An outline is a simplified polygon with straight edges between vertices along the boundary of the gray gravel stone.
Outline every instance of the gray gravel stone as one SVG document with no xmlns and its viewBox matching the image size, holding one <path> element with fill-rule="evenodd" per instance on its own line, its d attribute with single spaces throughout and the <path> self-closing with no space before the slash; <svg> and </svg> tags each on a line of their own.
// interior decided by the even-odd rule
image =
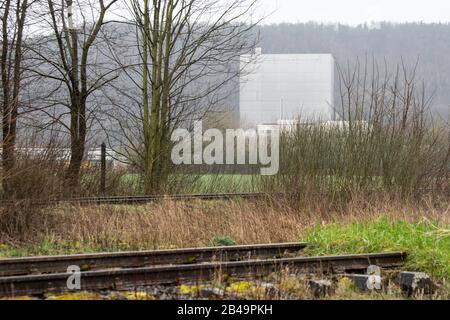
<svg viewBox="0 0 450 320">
<path fill-rule="evenodd" d="M 332 281 L 328 280 L 309 280 L 309 285 L 311 292 L 315 298 L 320 298 L 325 297 L 325 296 L 334 294 L 335 290 L 334 286 Z"/>
<path fill-rule="evenodd" d="M 346 275 L 346 277 L 352 280 L 357 290 L 364 292 L 379 291 L 381 290 L 383 286 L 382 281 L 383 283 L 383 279 L 378 275 L 361 275 L 357 274 L 353 275 Z"/>
<path fill-rule="evenodd" d="M 426 273 L 418 272 L 402 272 L 399 274 L 398 281 L 400 286 L 402 290 L 409 295 L 412 295 L 418 293 L 430 294 L 434 293 L 436 287 L 432 280 Z"/>
</svg>

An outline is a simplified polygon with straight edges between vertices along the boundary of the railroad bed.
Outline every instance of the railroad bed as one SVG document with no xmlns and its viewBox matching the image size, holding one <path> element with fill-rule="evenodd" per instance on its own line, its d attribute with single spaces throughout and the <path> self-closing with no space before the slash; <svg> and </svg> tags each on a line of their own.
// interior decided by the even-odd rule
<svg viewBox="0 0 450 320">
<path fill-rule="evenodd" d="M 258 199 L 266 197 L 284 195 L 279 193 L 274 194 L 262 193 L 221 193 L 219 194 L 199 194 L 161 195 L 139 196 L 117 196 L 95 197 L 74 198 L 49 200 L 48 201 L 40 200 L 29 200 L 33 205 L 40 206 L 67 203 L 66 204 L 91 205 L 114 204 L 146 204 L 164 200 L 177 201 L 188 201 L 201 200 L 205 201 L 210 200 L 221 200 L 244 199 Z M 0 201 L 0 206 L 20 204 L 20 200 L 16 201 Z"/>
<path fill-rule="evenodd" d="M 301 251 L 308 246 L 304 243 L 276 244 L 186 249 L 75 255 L 10 259 L 0 260 L 0 297 L 29 296 L 41 296 L 47 293 L 58 293 L 67 292 L 67 282 L 72 273 L 68 273 L 68 268 L 76 266 L 80 269 L 81 291 L 120 290 L 131 287 L 175 284 L 211 280 L 219 274 L 245 279 L 254 279 L 264 277 L 286 268 L 303 274 L 342 274 L 363 271 L 373 264 L 385 269 L 396 268 L 404 264 L 406 255 L 400 252 L 337 256 L 307 257 L 301 255 Z"/>
</svg>

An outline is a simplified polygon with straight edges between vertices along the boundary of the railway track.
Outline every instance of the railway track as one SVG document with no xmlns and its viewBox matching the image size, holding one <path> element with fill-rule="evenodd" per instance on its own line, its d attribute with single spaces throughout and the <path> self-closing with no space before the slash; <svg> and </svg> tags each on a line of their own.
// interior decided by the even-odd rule
<svg viewBox="0 0 450 320">
<path fill-rule="evenodd" d="M 291 195 L 288 193 L 267 193 L 259 192 L 257 193 L 237 193 L 197 194 L 160 195 L 136 196 L 116 196 L 94 197 L 71 198 L 65 199 L 41 200 L 34 200 L 0 201 L 0 206 L 12 205 L 16 205 L 22 202 L 32 203 L 32 205 L 41 206 L 61 204 L 93 205 L 114 204 L 120 205 L 133 204 L 144 204 L 167 200 L 173 201 L 216 200 L 250 199 L 261 199 L 269 197 L 286 197 Z"/>
<path fill-rule="evenodd" d="M 72 198 L 68 199 L 48 200 L 41 200 L 31 201 L 33 205 L 38 205 L 38 206 L 58 204 L 64 203 L 86 205 L 118 204 L 145 204 L 164 200 L 179 201 L 210 200 L 229 200 L 242 198 L 243 199 L 254 199 L 266 197 L 270 195 L 266 193 L 223 193 L 219 194 L 204 194 L 182 195 L 162 195 L 140 196 L 123 196 L 101 197 Z M 15 202 L 7 201 L 1 201 L 0 205 L 4 206 L 10 204 L 20 203 L 20 200 Z"/>
<path fill-rule="evenodd" d="M 252 245 L 221 247 L 166 250 L 90 254 L 21 258 L 0 260 L 0 277 L 20 275 L 53 273 L 66 272 L 68 266 L 74 265 L 79 266 L 84 271 L 119 268 L 130 268 L 147 267 L 161 265 L 173 265 L 201 263 L 215 261 L 236 261 L 248 259 L 261 259 L 281 257 L 292 254 L 297 254 L 308 245 L 304 243 L 284 243 L 282 244 Z"/>
<path fill-rule="evenodd" d="M 80 273 L 81 290 L 87 291 L 131 289 L 141 286 L 162 285 L 211 280 L 221 273 L 240 278 L 254 278 L 263 277 L 287 267 L 291 270 L 302 273 L 327 274 L 341 274 L 361 271 L 374 264 L 384 268 L 394 268 L 402 266 L 406 257 L 405 253 L 385 253 L 339 256 L 311 257 L 302 257 L 298 254 L 307 245 L 303 243 L 289 244 L 191 249 L 122 253 L 14 259 L 0 261 L 0 269 L 2 273 L 0 280 L 0 297 L 8 297 L 28 295 L 43 295 L 47 293 L 67 292 L 67 280 L 71 274 L 65 272 L 68 266 L 78 265 L 81 270 L 88 270 Z"/>
</svg>

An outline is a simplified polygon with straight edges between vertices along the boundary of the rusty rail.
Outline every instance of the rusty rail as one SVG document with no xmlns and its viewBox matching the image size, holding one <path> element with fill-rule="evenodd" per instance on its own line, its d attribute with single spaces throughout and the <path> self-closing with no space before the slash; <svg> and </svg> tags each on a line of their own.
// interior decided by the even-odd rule
<svg viewBox="0 0 450 320">
<path fill-rule="evenodd" d="M 406 257 L 405 253 L 398 252 L 396 253 L 385 253 L 339 256 L 286 258 L 278 259 L 252 260 L 233 262 L 214 262 L 185 265 L 175 265 L 113 270 L 91 271 L 81 273 L 81 290 L 89 291 L 102 290 L 117 290 L 145 286 L 180 283 L 185 282 L 211 280 L 218 274 L 225 274 L 242 278 L 252 278 L 263 277 L 289 266 L 291 272 L 308 273 L 338 274 L 366 269 L 370 265 L 377 265 L 383 268 L 391 268 L 403 266 Z M 58 293 L 67 291 L 67 281 L 70 275 L 66 273 L 56 273 L 58 274 L 35 275 L 7 277 L 0 278 L 0 297 L 10 297 L 26 295 L 43 295 L 48 292 Z"/>
<path fill-rule="evenodd" d="M 66 272 L 68 266 L 78 266 L 84 271 L 88 271 L 117 268 L 130 268 L 147 267 L 159 265 L 190 264 L 217 261 L 235 261 L 253 259 L 261 259 L 285 257 L 290 254 L 297 254 L 308 245 L 305 243 L 284 243 L 280 244 L 248 245 L 223 247 L 194 248 L 184 249 L 127 252 L 89 254 L 54 256 L 19 258 L 0 260 L 0 277 L 19 275 L 53 273 Z"/>
</svg>

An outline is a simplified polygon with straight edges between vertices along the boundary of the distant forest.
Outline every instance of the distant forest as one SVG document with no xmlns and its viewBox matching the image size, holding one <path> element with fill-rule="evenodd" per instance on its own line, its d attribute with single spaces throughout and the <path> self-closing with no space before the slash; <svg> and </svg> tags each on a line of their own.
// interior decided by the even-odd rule
<svg viewBox="0 0 450 320">
<path fill-rule="evenodd" d="M 354 63 L 358 59 L 373 58 L 383 65 L 386 60 L 390 66 L 404 61 L 405 65 L 412 69 L 418 60 L 418 69 L 417 76 L 419 81 L 424 81 L 428 95 L 433 95 L 433 110 L 438 112 L 445 117 L 450 116 L 450 24 L 434 24 L 414 23 L 400 24 L 382 23 L 375 28 L 364 25 L 353 27 L 342 25 L 326 25 L 315 23 L 304 23 L 300 24 L 287 24 L 265 25 L 260 27 L 261 45 L 264 54 L 321 53 L 332 53 L 338 64 Z"/>
</svg>

